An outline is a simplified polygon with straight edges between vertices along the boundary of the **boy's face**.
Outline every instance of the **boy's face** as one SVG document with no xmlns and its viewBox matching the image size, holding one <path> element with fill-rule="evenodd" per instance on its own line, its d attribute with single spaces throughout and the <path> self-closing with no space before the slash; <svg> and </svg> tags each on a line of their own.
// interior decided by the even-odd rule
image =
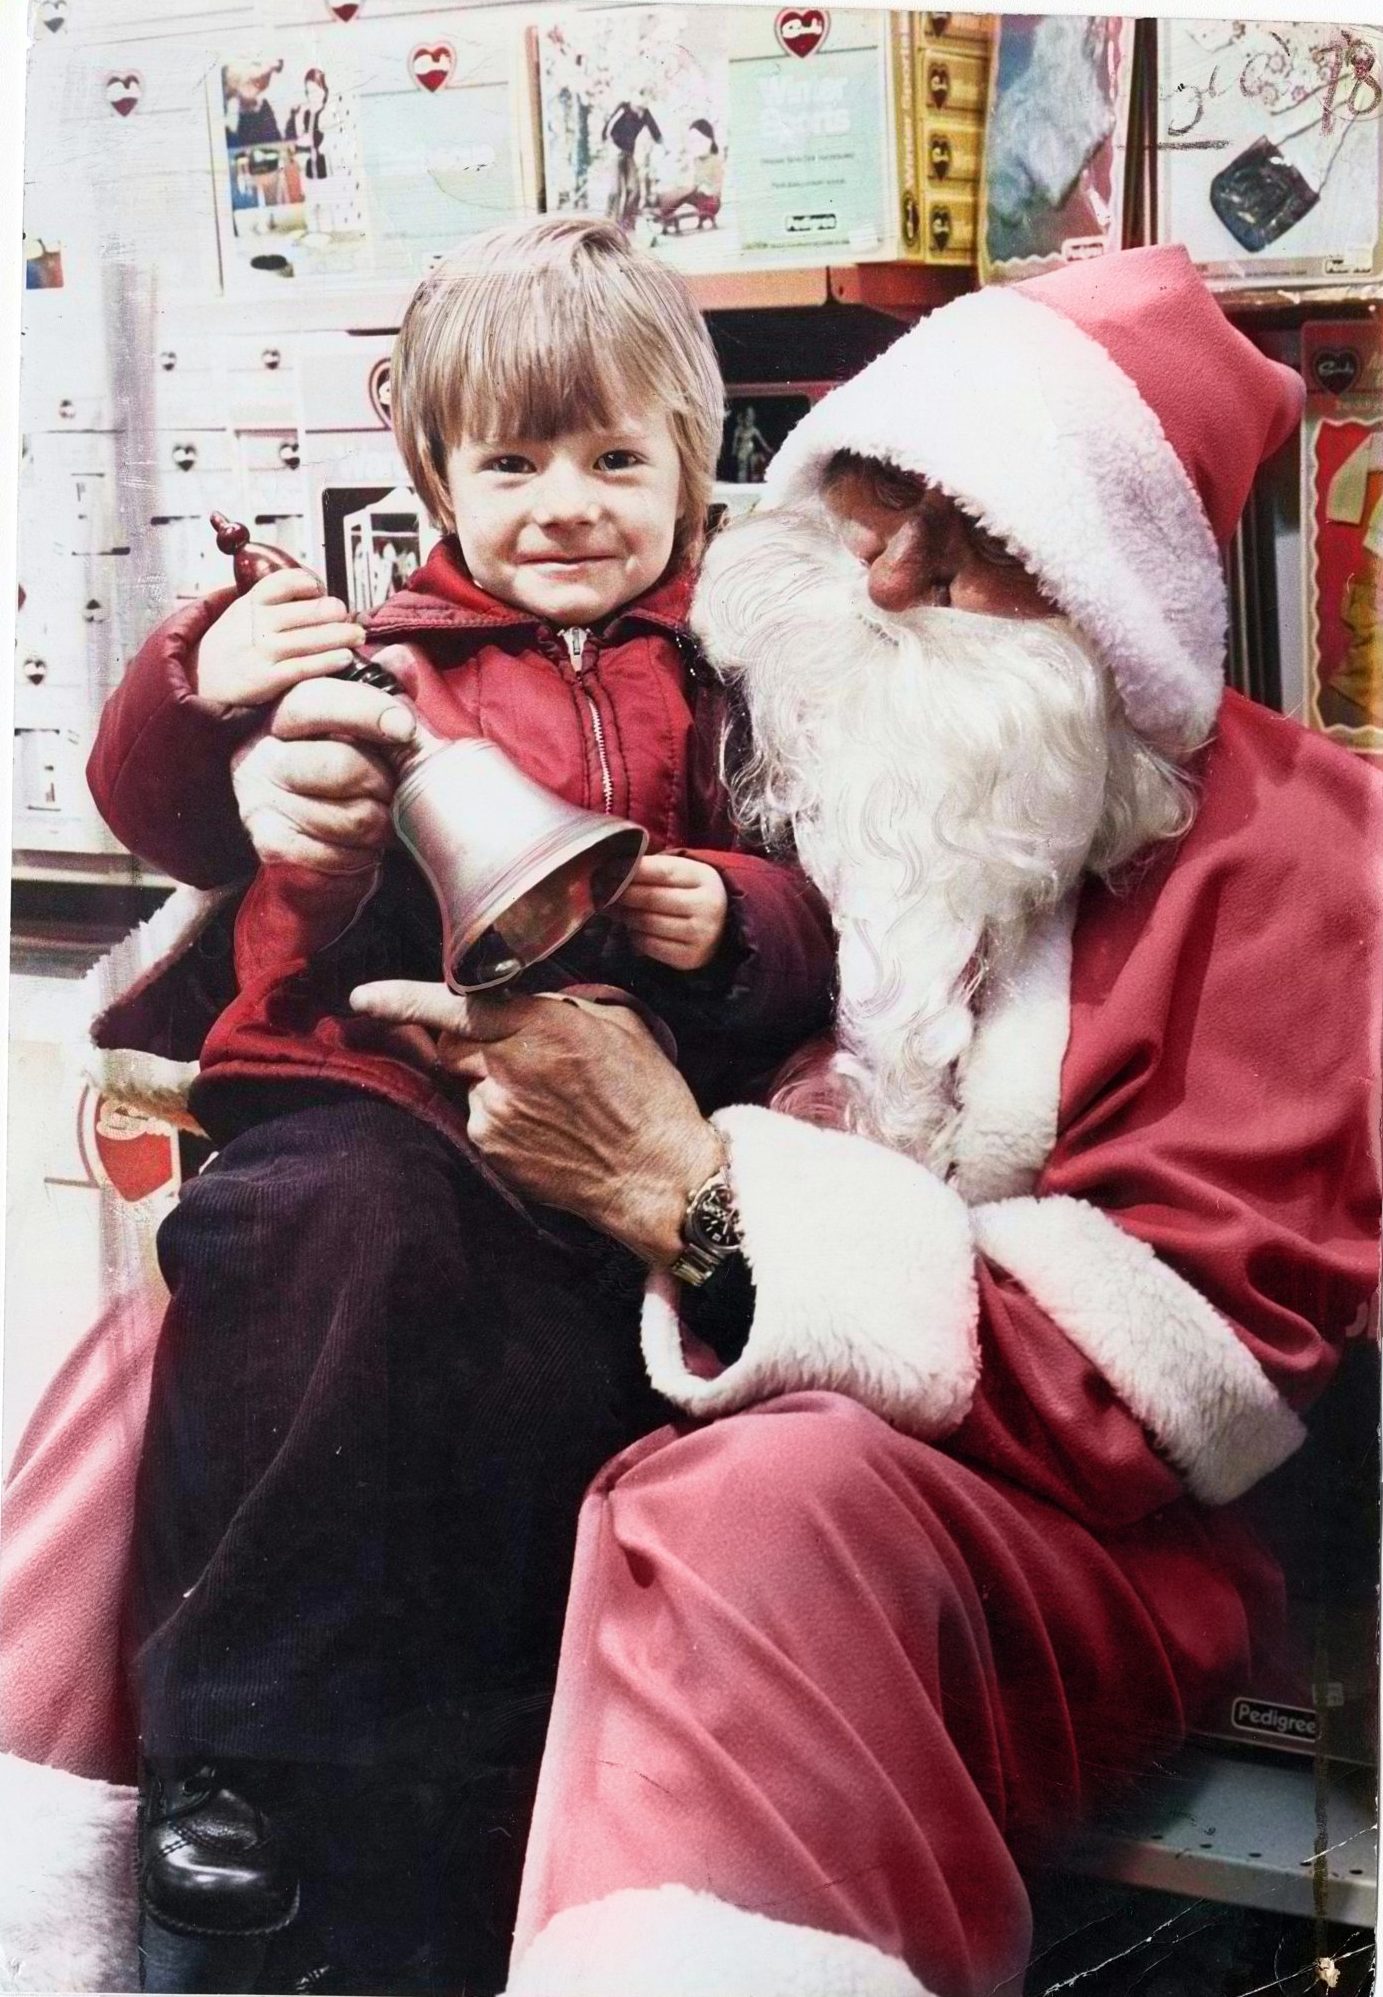
<svg viewBox="0 0 1383 1997">
<path fill-rule="evenodd" d="M 670 558 L 679 510 L 681 487 L 680 459 L 665 411 L 631 411 L 617 428 L 570 431 L 545 444 L 516 436 L 464 440 L 448 459 L 448 486 L 463 554 L 473 579 L 489 593 L 559 626 L 595 624 L 657 582 Z"/>
</svg>

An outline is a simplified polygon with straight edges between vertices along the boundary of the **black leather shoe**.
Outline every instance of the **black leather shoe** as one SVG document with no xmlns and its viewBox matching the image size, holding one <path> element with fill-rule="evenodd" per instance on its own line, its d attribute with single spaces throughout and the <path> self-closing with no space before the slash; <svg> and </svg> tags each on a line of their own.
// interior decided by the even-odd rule
<svg viewBox="0 0 1383 1997">
<path fill-rule="evenodd" d="M 278 1771 L 259 1770 L 252 1764 L 177 1761 L 148 1763 L 140 1813 L 139 1886 L 142 1913 L 176 1933 L 201 1936 L 267 1936 L 287 1926 L 299 1903 L 297 1869 L 280 1820 L 270 1813 Z"/>
</svg>

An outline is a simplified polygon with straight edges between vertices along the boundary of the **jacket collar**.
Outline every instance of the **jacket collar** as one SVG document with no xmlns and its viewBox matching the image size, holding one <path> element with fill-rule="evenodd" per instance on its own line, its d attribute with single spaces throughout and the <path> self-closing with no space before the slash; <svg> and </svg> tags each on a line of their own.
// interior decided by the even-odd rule
<svg viewBox="0 0 1383 1997">
<path fill-rule="evenodd" d="M 425 562 L 398 592 L 361 619 L 371 638 L 401 638 L 427 631 L 542 630 L 545 621 L 533 614 L 503 602 L 481 589 L 468 574 L 457 540 L 450 535 L 437 544 Z M 685 565 L 670 570 L 637 600 L 620 608 L 602 630 L 606 638 L 619 636 L 625 626 L 643 624 L 665 629 L 677 636 L 687 636 L 687 619 L 694 578 Z"/>
</svg>

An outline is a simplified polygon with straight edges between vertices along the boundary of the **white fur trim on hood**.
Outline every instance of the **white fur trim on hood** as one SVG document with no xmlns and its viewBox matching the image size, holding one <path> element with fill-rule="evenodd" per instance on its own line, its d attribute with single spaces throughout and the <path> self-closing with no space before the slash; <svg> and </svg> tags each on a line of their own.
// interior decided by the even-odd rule
<svg viewBox="0 0 1383 1997">
<path fill-rule="evenodd" d="M 678 1283 L 660 1273 L 650 1279 L 643 1316 L 643 1351 L 652 1384 L 675 1404 L 699 1416 L 719 1415 L 780 1392 L 810 1387 L 843 1392 L 910 1433 L 930 1439 L 957 1427 L 968 1409 L 978 1374 L 977 1297 L 967 1209 L 959 1195 L 923 1166 L 868 1140 L 757 1107 L 741 1106 L 718 1112 L 712 1120 L 728 1142 L 730 1175 L 756 1294 L 754 1318 L 743 1353 L 712 1379 L 696 1377 L 685 1365 L 677 1309 Z"/>
<path fill-rule="evenodd" d="M 1306 1437 L 1304 1427 L 1231 1327 L 1198 1291 L 1106 1213 L 1076 1198 L 1054 1196 L 1006 1200 L 978 1208 L 972 1214 L 976 1244 L 984 1255 L 1015 1278 L 1083 1354 L 1099 1369 L 1185 1480 L 1192 1494 L 1208 1505 L 1228 1504 L 1287 1459 Z"/>
<path fill-rule="evenodd" d="M 1222 687 L 1228 601 L 1213 533 L 1194 486 L 1152 409 L 1102 346 L 1052 307 L 992 286 L 951 302 L 921 322 L 858 374 L 823 399 L 793 431 L 769 467 L 766 504 L 794 503 L 817 492 L 828 462 L 840 449 L 881 460 L 934 481 L 1019 554 L 1110 667 L 1133 727 L 1160 745 L 1179 751 L 1202 743 L 1214 723 Z"/>
<path fill-rule="evenodd" d="M 527 1948 L 511 1977 L 506 1997 L 930 1997 L 901 1961 L 858 1939 L 770 1919 L 680 1884 L 647 1889 L 627 1889 L 557 1914 Z"/>
<path fill-rule="evenodd" d="M 4 1826 L 4 1854 L 0 1869 L 0 1992 L 121 1992 L 137 1990 L 135 1851 L 136 1796 L 134 1791 L 4 1755 L 0 1757 L 0 1825 Z"/>
</svg>

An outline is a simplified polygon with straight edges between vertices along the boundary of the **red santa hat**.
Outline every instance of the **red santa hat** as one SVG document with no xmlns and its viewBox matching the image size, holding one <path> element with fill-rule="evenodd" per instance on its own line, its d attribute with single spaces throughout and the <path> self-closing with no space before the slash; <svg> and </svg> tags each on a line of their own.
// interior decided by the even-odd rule
<svg viewBox="0 0 1383 1997">
<path fill-rule="evenodd" d="M 1015 550 L 1110 667 L 1134 727 L 1165 747 L 1189 747 L 1203 740 L 1214 722 L 1223 683 L 1227 606 L 1219 549 L 1233 533 L 1259 465 L 1281 445 L 1299 420 L 1304 391 L 1297 373 L 1265 357 L 1227 320 L 1180 245 L 1110 254 L 1007 287 L 970 293 L 935 312 L 817 406 L 790 435 L 769 471 L 769 504 L 790 503 L 817 490 L 828 462 L 841 449 L 880 459 L 933 481 Z"/>
</svg>

